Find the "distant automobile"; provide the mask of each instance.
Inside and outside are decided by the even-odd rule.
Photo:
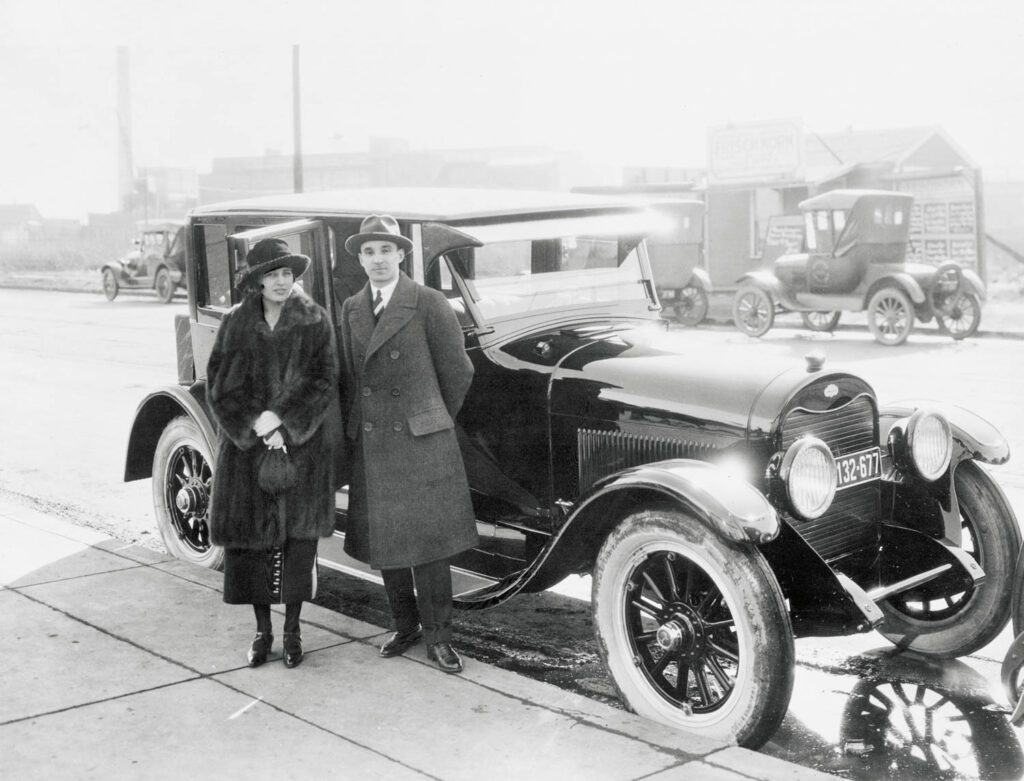
[[[984,465],[1008,460],[1009,446],[996,428],[961,407],[920,401],[882,403],[866,380],[814,356],[783,363],[745,344],[703,348],[690,331],[672,329],[662,316],[645,239],[664,219],[636,200],[588,195],[489,190],[368,189],[278,196],[196,208],[188,223],[189,307],[175,318],[178,382],[153,390],[140,402],[127,443],[125,480],[152,479],[155,516],[169,553],[204,566],[219,567],[224,551],[210,544],[208,524],[218,433],[206,403],[206,365],[223,316],[241,300],[237,273],[251,245],[274,236],[313,260],[297,282],[338,324],[339,298],[361,289],[359,262],[343,248],[368,214],[391,213],[414,246],[402,270],[445,297],[460,324],[476,374],[454,426],[464,460],[480,534],[477,547],[453,559],[456,575],[475,581],[455,590],[457,608],[484,610],[522,593],[543,591],[572,574],[593,575],[591,608],[598,649],[625,704],[645,717],[718,739],[756,747],[772,737],[787,712],[794,678],[794,638],[878,631],[902,648],[942,658],[970,654],[988,644],[1009,621],[1012,577],[1021,536],[1013,510]],[[321,564],[366,576],[340,552],[347,525],[347,489],[338,489],[335,534],[320,546]],[[362,422],[364,433],[383,442],[434,410]],[[398,384],[345,389],[364,396],[407,393]],[[395,349],[385,359],[406,359]]]
[[[121,289],[153,289],[161,303],[170,303],[178,287],[187,288],[185,270],[184,221],[162,220],[147,223],[140,227],[139,236],[133,241],[135,248],[120,259],[108,262],[101,268],[103,291],[108,300],[113,301]]]
[[[905,261],[910,223],[911,195],[892,191],[846,189],[826,192],[799,203],[805,219],[805,252],[783,255],[767,267],[741,276],[732,309],[735,326],[750,336],[760,337],[772,327],[777,312],[800,312],[806,327],[815,331],[831,331],[838,325],[842,311],[867,311],[869,329],[878,343],[897,346],[906,340],[916,319],[928,323],[934,316],[940,329],[957,340],[973,335],[979,327],[985,291],[982,281],[974,272],[950,261],[937,266]]]

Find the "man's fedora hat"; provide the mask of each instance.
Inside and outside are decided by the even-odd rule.
[[[278,268],[287,267],[292,270],[294,277],[298,278],[309,266],[310,258],[304,255],[293,253],[286,242],[279,238],[267,238],[256,243],[246,255],[245,263],[239,270],[241,276],[238,283],[239,288],[260,289],[263,275]]]
[[[358,255],[363,243],[369,241],[390,241],[407,252],[412,250],[412,242],[401,234],[397,221],[391,215],[370,215],[362,221],[359,233],[348,238],[345,243],[345,248],[351,255]]]

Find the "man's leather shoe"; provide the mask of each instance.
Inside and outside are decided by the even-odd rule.
[[[301,635],[298,633],[289,633],[285,632],[283,636],[284,662],[286,667],[293,668],[297,666],[303,661],[304,657],[301,641]]]
[[[427,655],[430,660],[435,662],[442,671],[448,673],[460,673],[463,669],[463,664],[461,659],[450,643],[437,643],[427,645]]]
[[[273,642],[273,634],[265,632],[257,632],[253,640],[247,655],[248,663],[249,667],[257,667],[266,662],[269,653]]]
[[[397,656],[402,654],[411,647],[420,641],[422,637],[422,630],[420,626],[415,629],[406,633],[394,633],[390,639],[380,647],[380,656],[386,658]]]

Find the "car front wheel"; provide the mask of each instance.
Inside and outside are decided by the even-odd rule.
[[[733,317],[735,325],[744,333],[752,337],[761,337],[772,327],[774,320],[774,305],[769,294],[761,288],[753,285],[749,285],[740,288],[733,303]]]
[[[1002,492],[989,475],[972,461],[965,461],[956,467],[954,479],[961,520],[961,540],[954,540],[980,564],[987,577],[982,584],[957,593],[940,595],[907,593],[879,604],[886,619],[877,631],[901,648],[941,657],[957,657],[972,653],[984,647],[997,636],[1010,619],[1013,590],[1021,585],[1014,580],[1015,565],[1021,544],[1021,536],[1014,514]]]
[[[220,569],[223,563],[223,549],[210,544],[209,529],[209,513],[214,465],[210,447],[198,426],[191,418],[181,416],[170,420],[159,439],[154,457],[152,486],[155,513],[159,529],[167,551],[172,555],[212,569]]]
[[[161,268],[157,273],[154,284],[155,291],[160,302],[166,304],[172,301],[175,289],[175,285],[170,276],[170,274],[166,268]]]
[[[109,301],[113,301],[119,293],[119,284],[115,272],[109,268],[105,268],[102,273],[102,286],[105,297]]]
[[[979,328],[981,317],[981,300],[975,293],[966,293],[958,296],[952,304],[947,307],[944,314],[936,314],[936,319],[939,329],[956,340],[964,339],[974,335]]]
[[[768,740],[780,724],[789,706],[794,676],[794,647],[790,621],[778,583],[758,550],[726,544],[696,519],[674,510],[647,510],[628,516],[604,542],[594,569],[592,611],[598,648],[624,703],[640,716],[719,740],[734,740],[741,745],[754,748]]]
[[[908,296],[897,287],[887,287],[879,290],[871,297],[867,310],[869,327],[876,341],[885,345],[894,346],[904,343],[912,330],[914,318],[914,308]]]

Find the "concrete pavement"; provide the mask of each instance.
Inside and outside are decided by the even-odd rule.
[[[303,608],[304,663],[293,670],[281,664],[281,611],[274,614],[275,644],[271,660],[261,668],[248,669],[243,658],[254,629],[250,610],[220,601],[221,575],[56,519],[0,492],[0,654],[6,660],[0,704],[0,775],[12,779],[307,779],[311,778],[564,779],[678,779],[803,781],[827,776],[771,757],[663,727],[633,715],[468,658],[463,675],[444,675],[426,660],[422,644],[400,658],[381,660],[376,650],[387,631],[311,604]]]

